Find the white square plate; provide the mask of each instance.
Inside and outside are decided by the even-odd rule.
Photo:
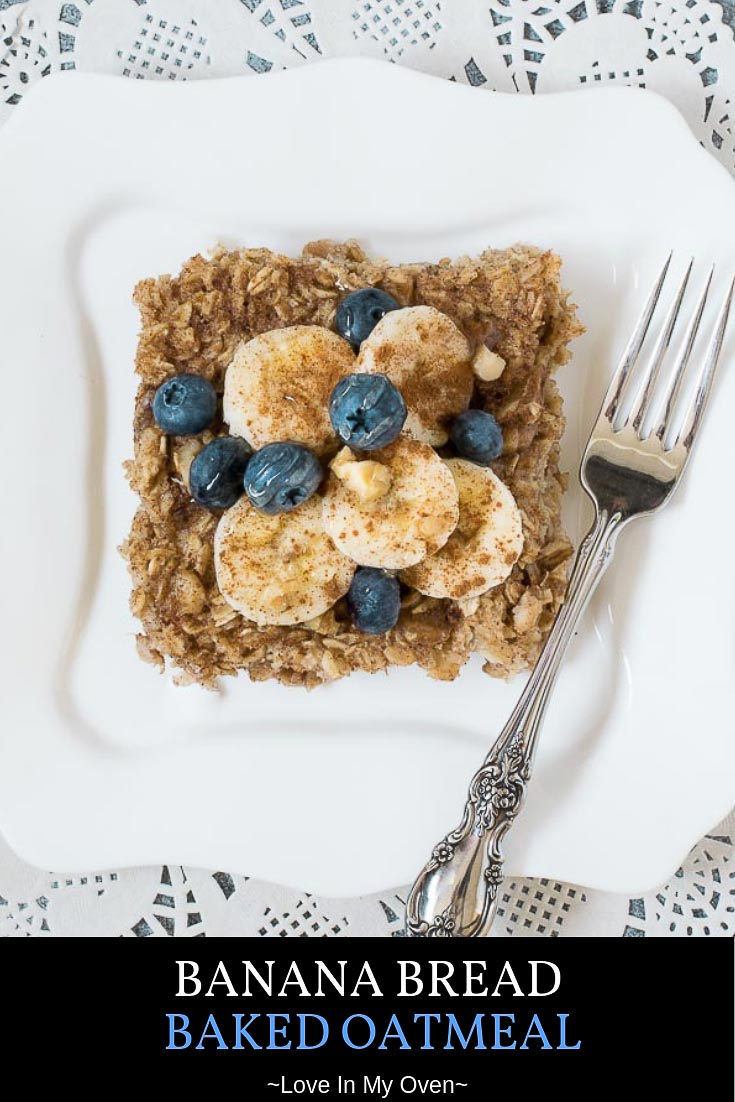
[[[315,236],[357,237],[372,251],[399,260],[434,259],[523,240],[555,249],[588,331],[559,377],[568,415],[563,462],[573,473],[611,368],[655,270],[672,246],[679,260],[719,261],[717,288],[735,267],[735,243],[727,237],[735,191],[727,175],[698,147],[674,109],[652,94],[623,89],[530,98],[486,94],[374,62],[339,61],[266,77],[168,85],[72,75],[41,82],[0,135],[0,346],[6,414],[2,431],[4,516],[0,569],[5,582],[0,693],[0,828],[22,856],[40,865],[64,870],[166,861],[232,869],[334,895],[367,892],[412,879],[435,841],[459,819],[468,780],[513,705],[520,685],[491,681],[474,661],[452,685],[435,682],[416,669],[395,669],[386,676],[359,675],[310,693],[240,678],[216,693],[175,687],[136,657],[126,568],[117,552],[136,506],[120,467],[132,450],[133,358],[138,326],[131,290],[140,277],[176,270],[188,256],[216,245],[265,245],[293,253]],[[727,810],[735,797],[734,582],[729,558],[733,537],[728,443],[735,406],[735,377],[725,364],[695,461],[671,508],[623,536],[618,555],[569,656],[547,722],[527,806],[507,842],[508,870],[617,890],[638,890],[663,881],[692,843]],[[590,514],[573,475],[566,505],[569,532],[578,539]]]

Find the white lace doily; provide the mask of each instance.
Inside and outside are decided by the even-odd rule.
[[[267,72],[333,56],[356,54],[380,57],[483,89],[536,94],[612,83],[637,85],[657,91],[677,105],[702,145],[735,174],[735,0],[216,0],[0,0],[0,123],[15,110],[31,84],[52,72],[85,69],[139,79],[178,80]],[[402,936],[404,889],[358,900],[326,900],[251,880],[240,873],[165,867],[87,873],[71,877],[40,871],[21,862],[0,839],[0,936]],[[547,880],[505,881],[494,936],[735,936],[735,869],[732,844],[734,814],[698,844],[668,886],[631,900]]]
[[[81,874],[68,876],[40,871],[20,861],[0,839],[0,937],[187,936],[403,936],[405,889],[358,899],[324,899],[257,881],[238,873],[167,866]],[[650,936],[735,936],[735,867],[732,837],[735,821],[733,816],[700,842],[668,885],[638,898],[595,892],[546,879],[507,881],[502,886],[494,936]]]
[[[613,83],[639,85],[663,94],[678,106],[702,144],[735,172],[735,139],[732,116],[735,93],[734,0],[421,0],[182,0],[29,0],[0,0],[0,119],[20,101],[31,82],[50,72],[80,68],[150,79],[197,79],[217,75],[256,74],[333,56],[357,53],[380,57],[486,89],[538,93]]]

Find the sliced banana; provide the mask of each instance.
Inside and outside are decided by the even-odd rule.
[[[355,354],[347,341],[321,326],[296,326],[266,332],[240,344],[226,373],[223,402],[223,414],[232,434],[242,436],[256,449],[278,440],[290,440],[321,451],[333,441],[334,435],[328,413],[329,397],[339,379],[355,370]]]
[[[323,514],[325,528],[340,551],[361,565],[396,570],[409,566],[434,553],[446,543],[457,523],[459,515],[458,492],[450,470],[429,445],[402,436],[390,446],[370,454],[372,458],[389,471],[390,484],[385,495],[367,501],[332,471],[329,478],[324,499]]]
[[[337,549],[324,531],[321,499],[315,496],[291,512],[272,515],[261,513],[244,495],[238,503],[224,513],[216,529],[214,547],[216,577],[222,595],[229,605],[259,625],[285,625],[298,624],[321,615],[348,591],[356,566]]]
[[[435,446],[445,444],[448,438],[445,422],[468,407],[473,391],[474,379],[471,348],[468,341],[449,317],[432,307],[416,306],[388,312],[379,322],[361,347],[355,370],[359,372],[385,374],[401,392],[408,408],[404,431],[416,439]]]
[[[445,461],[453,476],[459,495],[460,516],[457,527],[443,548],[422,562],[401,573],[401,580],[425,595],[441,598],[462,599],[476,597],[502,582],[510,573],[523,548],[523,534],[521,517],[516,502],[507,486],[488,468],[458,458]]]

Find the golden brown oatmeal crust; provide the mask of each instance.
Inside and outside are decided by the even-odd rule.
[[[565,480],[558,467],[559,441],[563,428],[562,403],[551,373],[569,358],[568,342],[582,330],[559,282],[560,259],[553,254],[524,246],[433,264],[394,265],[368,258],[355,242],[316,241],[306,246],[302,256],[294,259],[262,249],[217,252],[209,259],[193,256],[178,275],[143,280],[134,291],[142,322],[135,367],[140,377],[134,416],[135,458],[126,465],[128,478],[141,501],[123,549],[132,577],[131,609],[143,626],[137,643],[140,656],[163,669],[168,658],[183,679],[213,686],[218,676],[246,670],[251,678],[312,687],[359,669],[373,672],[394,665],[420,664],[433,678],[454,679],[473,650],[483,653],[487,673],[506,677],[532,664],[563,599],[571,547],[562,529],[560,513]],[[408,592],[398,625],[385,636],[367,636],[353,629],[342,601],[315,621],[292,627],[258,627],[230,608],[217,589],[213,560],[213,538],[218,517],[191,502],[185,483],[189,464],[196,451],[223,428],[220,420],[197,438],[168,438],[154,423],[150,405],[157,386],[172,374],[191,370],[211,380],[221,396],[225,371],[238,342],[270,329],[303,324],[331,325],[337,304],[347,291],[370,285],[382,287],[404,305],[429,304],[449,315],[473,344],[487,338],[508,365],[499,380],[477,384],[476,403],[492,411],[503,428],[505,448],[493,469],[509,486],[522,513],[525,543],[521,557],[505,583],[468,602],[437,599]]]

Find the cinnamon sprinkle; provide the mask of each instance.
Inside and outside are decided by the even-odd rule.
[[[582,330],[566,292],[559,285],[560,260],[553,253],[522,246],[454,261],[396,266],[368,257],[355,242],[316,241],[306,246],[301,257],[290,258],[262,249],[217,252],[211,258],[191,257],[178,275],[146,279],[134,290],[142,321],[136,364],[140,379],[134,417],[135,453],[125,469],[140,503],[123,550],[132,578],[131,608],[140,621],[138,654],[162,670],[167,663],[182,679],[213,686],[218,678],[245,670],[254,681],[276,678],[282,683],[312,687],[360,669],[372,672],[415,662],[436,679],[454,679],[473,650],[484,654],[486,672],[505,678],[533,663],[564,596],[571,547],[561,527],[561,500],[566,480],[557,467],[563,422],[561,399],[551,373],[569,358],[568,342]],[[258,627],[230,609],[219,592],[214,575],[213,538],[218,517],[191,503],[182,473],[181,439],[163,450],[150,405],[157,385],[176,372],[194,371],[211,380],[221,396],[225,371],[240,340],[288,325],[331,325],[338,302],[348,291],[378,285],[404,305],[426,304],[448,314],[474,348],[491,334],[493,347],[508,365],[500,378],[489,383],[475,382],[473,404],[492,411],[503,428],[505,452],[492,467],[513,493],[524,520],[524,549],[507,580],[475,601],[439,600],[406,591],[397,628],[383,636],[365,636],[353,628],[343,600],[313,622],[291,627]],[[197,443],[226,430],[219,418]]]

